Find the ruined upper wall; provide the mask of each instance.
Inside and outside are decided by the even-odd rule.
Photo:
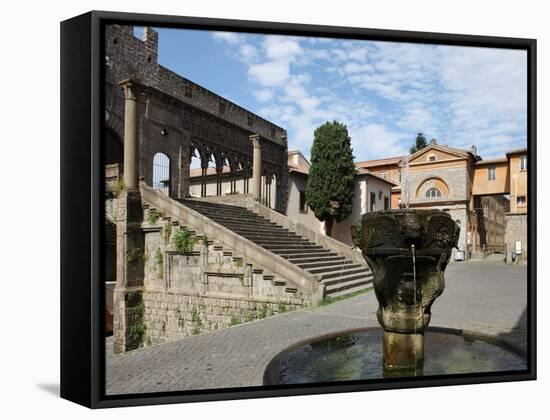
[[[286,130],[237,105],[230,101],[193,82],[158,64],[158,33],[150,28],[145,28],[141,40],[134,36],[132,26],[106,25],[105,34],[105,58],[106,68],[105,77],[107,83],[115,84],[122,80],[132,78],[146,85],[154,87],[164,93],[172,96],[181,101],[225,120],[250,132],[259,134],[264,138],[286,147]]]

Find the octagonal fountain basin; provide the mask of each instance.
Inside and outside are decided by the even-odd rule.
[[[379,328],[371,328],[346,332],[331,336],[327,336],[293,346],[277,355],[269,364],[264,374],[264,385],[300,384],[402,377],[512,371],[527,370],[527,364],[524,352],[520,349],[498,341],[493,337],[451,329],[429,327],[425,332],[425,352],[423,369],[399,370],[385,371],[383,360],[383,330]]]

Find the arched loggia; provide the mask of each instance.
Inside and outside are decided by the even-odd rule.
[[[170,160],[168,156],[163,153],[158,153],[154,154],[153,163],[153,188],[157,189],[167,195],[170,195],[170,187],[171,189],[170,180]]]

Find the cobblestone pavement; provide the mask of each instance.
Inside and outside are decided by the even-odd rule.
[[[294,343],[321,335],[354,328],[378,326],[375,313],[378,305],[373,291],[324,306],[289,313],[221,330],[119,355],[113,355],[108,347],[106,351],[106,391],[108,395],[116,394],[239,387],[262,385],[263,372],[271,359],[280,352]],[[431,326],[438,326],[465,329],[494,335],[520,345],[525,345],[527,278],[527,266],[508,266],[498,262],[481,261],[450,264],[447,269],[445,293],[433,304]]]

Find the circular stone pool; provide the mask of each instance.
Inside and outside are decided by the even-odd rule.
[[[273,359],[268,366],[264,375],[264,385],[312,383],[385,378],[391,375],[384,372],[382,358],[383,330],[372,328],[315,340],[297,347],[282,352]],[[423,371],[401,371],[392,373],[391,377],[419,376],[523,370],[527,369],[526,359],[518,352],[500,345],[494,340],[475,334],[460,334],[458,330],[435,329],[429,328],[425,334],[425,359]]]

